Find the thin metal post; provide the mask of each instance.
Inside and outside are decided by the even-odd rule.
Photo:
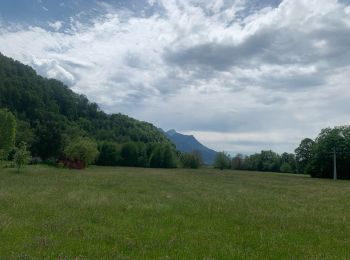
[[[337,174],[336,159],[336,150],[334,147],[333,152],[333,162],[334,166],[333,177],[334,180],[337,180]]]

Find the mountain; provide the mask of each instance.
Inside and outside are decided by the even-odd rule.
[[[201,154],[203,162],[208,165],[210,165],[214,162],[217,152],[209,148],[208,148],[202,144],[192,135],[184,135],[179,133],[174,130],[170,130],[166,132],[165,131],[166,136],[174,143],[177,149],[181,152],[185,152],[189,153],[190,152],[197,151]]]
[[[107,114],[100,109],[97,104],[91,102],[84,96],[75,93],[61,82],[53,79],[47,79],[40,76],[30,67],[5,56],[0,53],[0,108],[5,108],[9,110],[16,116],[18,125],[17,130],[17,142],[24,141],[28,143],[34,156],[39,156],[44,159],[53,157],[57,158],[62,152],[65,145],[78,136],[86,136],[100,142],[112,142],[119,143],[136,142],[147,143],[170,144],[164,133],[150,123],[140,121],[121,114]]]

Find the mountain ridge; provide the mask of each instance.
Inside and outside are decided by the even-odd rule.
[[[164,132],[167,137],[171,141],[175,144],[177,150],[184,153],[190,153],[196,151],[200,153],[204,164],[210,165],[213,164],[216,156],[217,152],[205,146],[201,143],[192,135],[186,135],[179,133],[176,130],[172,129],[165,132]]]

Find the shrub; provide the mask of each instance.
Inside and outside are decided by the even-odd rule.
[[[88,138],[79,138],[75,141],[74,141],[67,146],[64,152],[66,156],[69,160],[76,161],[82,161],[87,165],[88,165],[94,162],[98,156],[99,152],[98,153],[97,145],[95,141]]]
[[[195,169],[200,167],[202,164],[202,160],[200,154],[198,153],[192,152],[194,153],[185,153],[181,154],[181,161],[182,167],[187,168],[191,168]]]

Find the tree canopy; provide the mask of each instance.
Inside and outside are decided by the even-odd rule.
[[[0,109],[0,159],[8,154],[12,148],[13,148],[15,143],[16,129],[16,121],[14,116],[12,113],[5,109]]]
[[[298,159],[298,163],[301,163],[301,169],[304,169],[305,173],[309,174],[313,177],[326,178],[333,178],[333,168],[334,164],[333,157],[333,153],[336,153],[337,174],[339,179],[350,179],[350,126],[340,126],[338,127],[322,129],[318,136],[314,141],[310,139],[304,139],[296,150],[296,155]]]
[[[65,148],[80,136],[92,139],[99,143],[111,143],[116,144],[137,143],[171,145],[170,141],[165,137],[164,133],[150,123],[139,121],[122,114],[105,114],[96,104],[91,102],[84,96],[75,93],[61,82],[53,79],[47,79],[40,76],[31,68],[0,54],[0,108],[5,108],[12,112],[19,123],[18,132],[18,144],[22,141],[26,142],[33,156],[38,156],[44,159],[63,157]],[[13,126],[5,128],[13,133]],[[12,137],[9,143],[13,144]]]
[[[72,143],[68,145],[64,152],[67,158],[71,160],[83,161],[86,165],[88,165],[94,162],[97,158],[99,153],[98,151],[96,142],[88,138],[77,138],[79,139],[73,141]]]

